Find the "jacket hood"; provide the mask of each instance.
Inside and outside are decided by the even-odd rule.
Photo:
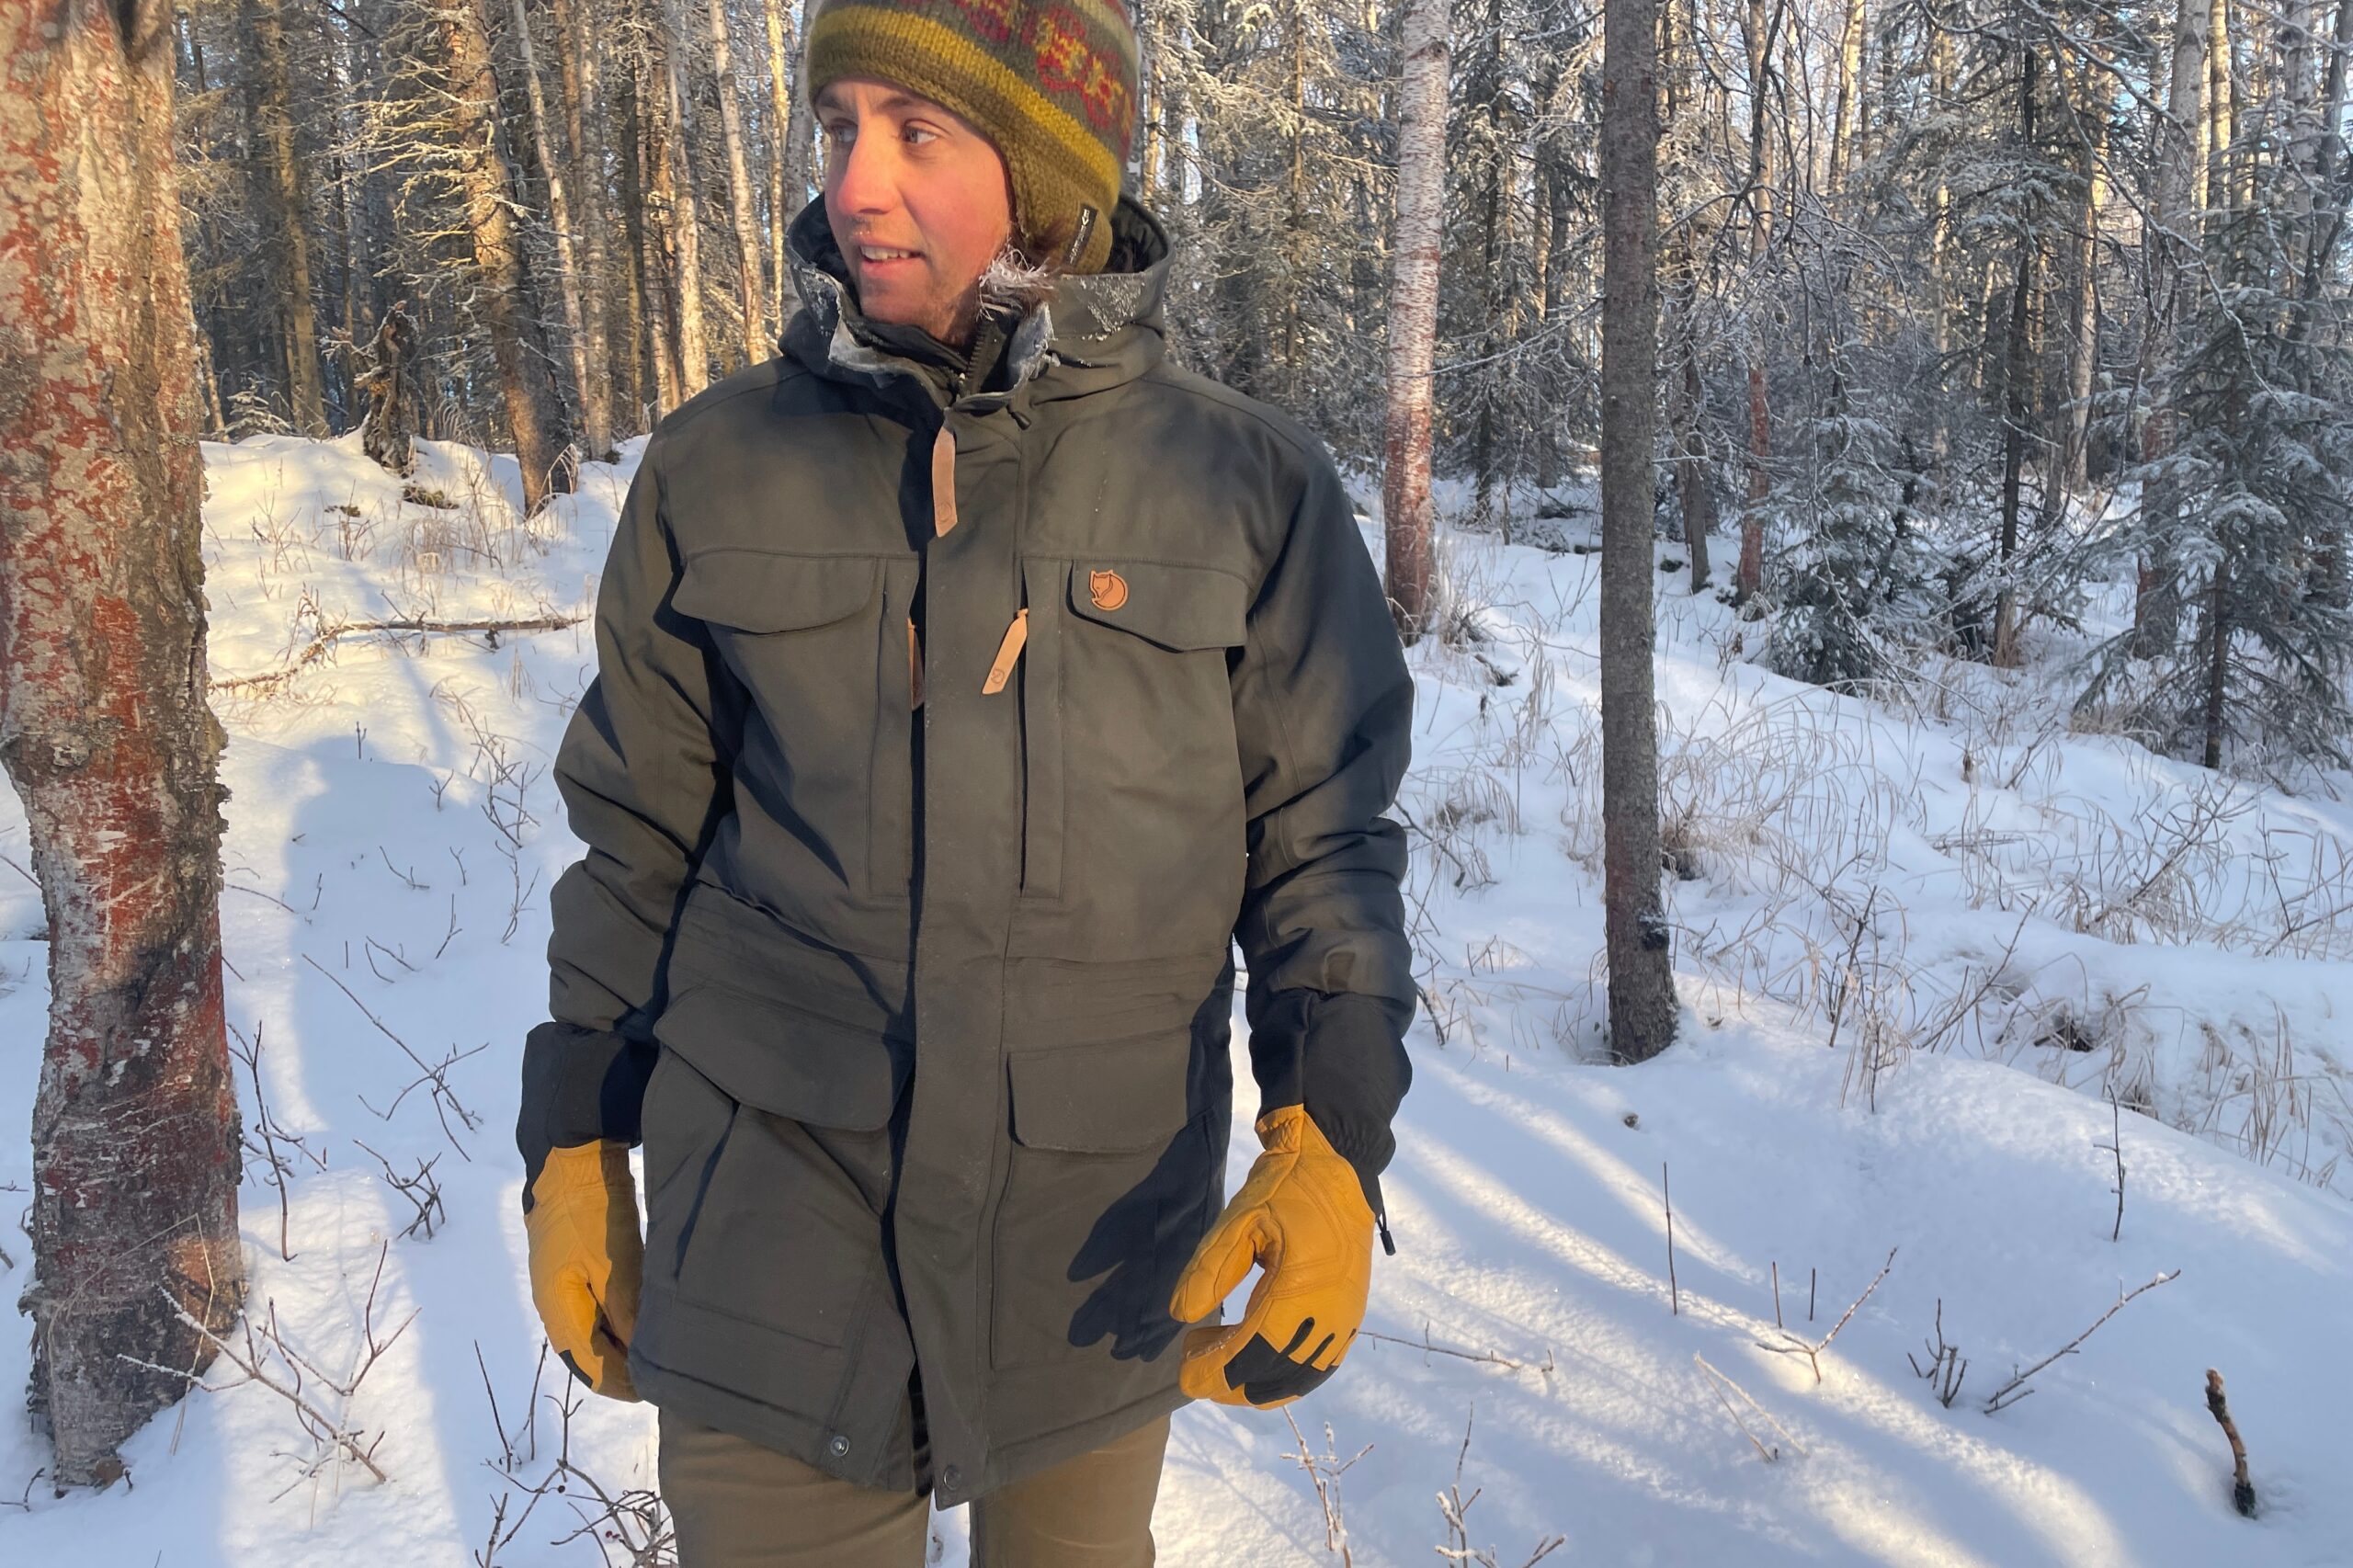
[[[1112,213],[1113,251],[1102,272],[1062,276],[1051,295],[1014,319],[1008,308],[1001,319],[1008,374],[990,377],[988,366],[977,367],[993,391],[972,392],[973,398],[1006,400],[1018,412],[1031,401],[1074,396],[1116,385],[1148,370],[1165,351],[1164,298],[1172,245],[1159,219],[1131,197],[1122,193]],[[822,376],[887,388],[903,377],[912,378],[939,404],[952,400],[956,380],[972,368],[966,355],[920,328],[871,321],[863,314],[819,196],[804,206],[787,230],[786,260],[801,303],[779,337],[779,351]]]

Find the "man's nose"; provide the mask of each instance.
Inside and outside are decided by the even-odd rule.
[[[886,135],[878,128],[861,128],[847,152],[840,154],[835,200],[842,210],[851,213],[877,213],[890,210],[895,204],[895,183]]]

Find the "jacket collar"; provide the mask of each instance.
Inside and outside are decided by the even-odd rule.
[[[801,304],[779,337],[779,350],[821,376],[890,391],[904,378],[935,405],[1008,403],[1025,425],[1028,403],[1096,392],[1129,381],[1149,369],[1165,353],[1165,292],[1171,249],[1165,229],[1151,211],[1123,193],[1113,209],[1113,250],[1103,272],[1061,277],[1051,298],[1014,318],[1009,308],[999,317],[1004,367],[971,364],[967,355],[918,328],[870,321],[860,312],[847,268],[825,218],[822,196],[808,202],[789,226],[785,256]],[[986,391],[957,391],[964,376]]]

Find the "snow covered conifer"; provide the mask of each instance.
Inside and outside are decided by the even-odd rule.
[[[2154,557],[2177,563],[2182,624],[2136,676],[2129,635],[2101,649],[2078,709],[2125,707],[2151,729],[2158,744],[2219,768],[2233,746],[2342,765],[2353,725],[2345,683],[2353,664],[2353,616],[2347,612],[2346,540],[2353,517],[2353,360],[2339,330],[2314,330],[2315,312],[2297,297],[2296,226],[2285,222],[2288,173],[2268,167],[2256,176],[2255,198],[2215,216],[2205,247],[2209,279],[2177,327],[2180,357],[2160,394],[2171,437],[2165,449],[2135,466],[2143,494],[2165,494],[2170,505],[2134,512],[2101,540],[2103,558]]]

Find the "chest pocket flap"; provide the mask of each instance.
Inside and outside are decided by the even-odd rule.
[[[1071,563],[1068,601],[1074,613],[1093,621],[1130,632],[1165,648],[1181,651],[1231,646],[1244,642],[1249,585],[1238,575],[1218,568],[1154,561],[1081,559]]]
[[[826,625],[858,612],[871,601],[881,569],[881,560],[868,556],[808,556],[724,547],[699,553],[687,560],[672,603],[680,613],[750,632],[783,631]]]

